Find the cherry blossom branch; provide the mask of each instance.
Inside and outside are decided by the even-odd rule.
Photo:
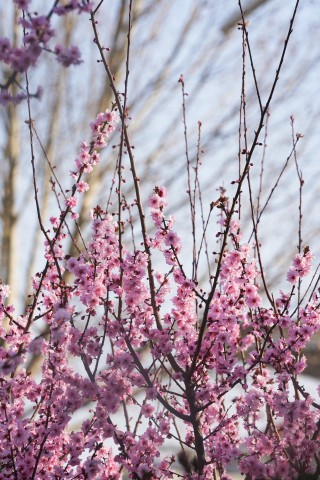
[[[142,204],[139,183],[139,178],[136,171],[135,163],[131,145],[129,138],[127,127],[124,120],[125,118],[125,113],[122,107],[119,94],[114,83],[114,79],[104,54],[104,50],[100,42],[97,29],[97,22],[95,19],[94,12],[91,12],[91,21],[94,33],[94,40],[98,48],[103,65],[108,77],[110,84],[120,116],[121,120],[123,119],[124,138],[130,161],[130,164],[136,197],[142,236],[145,250],[148,256],[148,276],[150,288],[151,301],[154,314],[158,329],[161,330],[162,328],[158,310],[155,298],[155,288],[151,258],[151,253],[147,238],[147,233],[145,221],[145,216]],[[180,367],[171,355],[168,356],[171,365],[175,371],[179,371]]]
[[[220,273],[223,256],[227,245],[227,240],[231,222],[240,195],[243,182],[247,175],[253,155],[255,151],[261,131],[264,125],[264,119],[269,109],[274,92],[279,79],[280,72],[282,68],[288,45],[293,29],[293,25],[296,15],[300,0],[296,0],[292,17],[289,24],[288,32],[286,37],[278,66],[276,70],[276,74],[266,103],[261,114],[260,120],[250,149],[247,155],[246,163],[239,181],[237,189],[232,201],[232,203],[229,214],[227,218],[221,247],[212,288],[208,296],[203,316],[203,320],[200,328],[196,350],[193,359],[191,367],[188,374],[192,375],[196,367],[197,358],[199,354],[206,327],[210,305],[216,290]]]

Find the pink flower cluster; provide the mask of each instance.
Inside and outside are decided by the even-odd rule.
[[[25,72],[31,67],[35,66],[44,49],[53,52],[56,56],[57,61],[66,67],[73,65],[78,65],[82,62],[80,52],[77,46],[72,46],[67,48],[57,44],[53,50],[50,47],[50,41],[54,37],[55,33],[52,27],[52,14],[65,15],[74,10],[79,13],[91,11],[92,3],[82,0],[72,0],[68,2],[63,6],[56,5],[51,12],[46,15],[39,15],[31,10],[31,0],[14,0],[16,7],[24,12],[24,16],[20,18],[19,22],[23,29],[23,41],[21,46],[13,46],[7,37],[0,37],[0,61],[6,64],[10,70],[9,80],[6,84],[0,85],[1,90],[0,95],[0,104],[6,106],[11,102],[17,104],[27,97],[24,90],[14,96],[10,91],[11,84],[16,81],[17,75]],[[33,96],[39,99],[41,94],[36,92]]]
[[[9,319],[9,330],[0,329],[5,342],[0,351],[1,440],[0,479],[10,478],[18,470],[20,478],[58,479],[91,478],[120,479],[124,468],[132,478],[172,479],[176,459],[161,452],[163,444],[174,441],[174,418],[184,422],[183,442],[191,451],[196,448],[199,432],[206,462],[201,476],[186,474],[184,478],[210,479],[217,470],[222,478],[227,479],[227,464],[237,461],[239,471],[253,479],[270,478],[295,479],[302,472],[315,472],[314,458],[319,446],[319,405],[300,385],[297,376],[305,367],[305,359],[299,354],[312,335],[319,330],[320,320],[317,297],[299,311],[299,318],[289,317],[289,297],[284,294],[277,302],[278,308],[263,308],[256,281],[259,274],[256,263],[250,256],[250,247],[233,237],[234,248],[226,252],[221,268],[219,287],[208,306],[207,326],[199,348],[199,314],[197,310],[198,287],[186,277],[179,264],[180,241],[173,231],[173,219],[165,220],[165,189],[156,188],[150,202],[157,231],[148,243],[164,255],[169,269],[166,275],[155,273],[156,291],[152,295],[148,275],[148,257],[142,249],[130,252],[122,245],[120,254],[118,225],[111,216],[97,209],[92,224],[92,238],[86,251],[77,258],[67,258],[66,267],[75,277],[70,285],[61,283],[57,262],[62,270],[64,254],[61,245],[47,253],[48,267],[33,280],[38,307],[19,317],[3,302],[9,288],[1,286],[1,321]],[[129,417],[144,417],[149,424],[133,431],[119,425],[119,410],[124,407],[132,410]],[[40,380],[31,379],[26,369],[28,356],[35,353],[44,355]],[[74,414],[88,402],[91,406],[91,418],[83,422],[79,430],[67,433]],[[47,338],[34,337],[31,325],[41,319],[46,323],[50,333]],[[77,373],[70,363],[70,355],[79,359],[84,366],[83,374]],[[172,369],[170,381],[160,373],[167,362]],[[110,440],[117,444],[118,454],[111,453]],[[56,228],[58,219],[52,218],[51,223]],[[229,408],[225,399],[228,395],[231,401]],[[143,399],[139,401],[135,389]]]
[[[64,48],[64,47],[60,45],[56,45],[54,51],[56,55],[57,61],[63,65],[64,67],[68,67],[71,65],[78,65],[82,63],[81,56],[80,52],[77,46],[72,46],[68,48]]]
[[[99,162],[98,150],[104,146],[117,123],[116,113],[107,111],[90,124],[93,137],[89,145],[83,142],[76,161],[75,182],[66,203],[67,209],[58,216],[51,216],[45,244],[46,267],[34,277],[30,304],[23,315],[16,314],[13,305],[6,305],[9,287],[0,283],[0,445],[0,480],[31,478],[51,480],[74,479],[122,479],[125,473],[132,479],[173,479],[183,464],[182,478],[190,480],[229,479],[228,466],[235,462],[239,471],[252,480],[269,479],[296,480],[306,473],[317,474],[319,467],[318,453],[320,445],[320,403],[303,388],[299,375],[307,366],[303,350],[311,338],[320,328],[319,296],[315,290],[311,299],[295,308],[293,292],[282,292],[275,301],[264,301],[258,282],[260,274],[257,262],[252,256],[250,245],[242,243],[238,222],[231,222],[229,240],[207,293],[188,277],[180,259],[182,241],[174,229],[174,218],[165,216],[166,189],[156,186],[149,202],[154,231],[139,248],[126,246],[123,240],[129,222],[119,224],[116,214],[106,213],[99,205],[93,210],[90,241],[79,255],[71,257],[64,254],[64,240],[67,235],[64,220],[76,205],[77,199],[90,186],[81,178]],[[312,256],[308,250],[293,259],[292,269],[300,279],[310,272]],[[41,371],[35,378],[30,373],[30,361],[36,355],[42,356]],[[153,256],[160,256],[163,271],[156,271],[153,265]],[[72,282],[65,282],[64,271],[72,275]],[[79,415],[84,409],[89,413],[83,421]],[[39,336],[40,325],[45,326],[45,334]]]
[[[113,112],[108,110],[105,112],[103,112],[97,115],[95,121],[91,122],[90,125],[92,132],[93,136],[93,140],[96,148],[104,148],[107,144],[107,139],[110,134],[115,130],[115,125],[119,120],[118,116]]]
[[[287,274],[287,279],[290,283],[294,284],[300,279],[306,276],[310,273],[311,267],[311,262],[313,257],[310,252],[308,247],[306,247],[303,254],[297,254],[294,258],[292,262],[292,266]]]
[[[82,194],[89,190],[89,184],[81,179],[83,173],[91,173],[93,169],[100,161],[100,156],[97,149],[101,149],[107,145],[107,141],[112,132],[116,129],[116,125],[119,120],[115,112],[107,111],[98,115],[95,121],[90,123],[92,134],[92,139],[89,146],[86,142],[81,142],[81,147],[79,155],[75,160],[76,170],[71,172],[71,176],[77,180],[72,190],[72,195],[67,197],[65,200],[66,207],[71,211],[77,206],[77,199],[75,195],[76,192]],[[77,214],[73,213],[73,218],[77,219]]]

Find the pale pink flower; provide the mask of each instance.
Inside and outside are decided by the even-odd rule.
[[[76,197],[72,196],[71,196],[66,199],[66,203],[67,207],[71,209],[75,207],[77,205],[77,201]]]
[[[83,181],[79,181],[76,185],[77,191],[79,193],[83,193],[89,190],[89,186],[87,182]]]

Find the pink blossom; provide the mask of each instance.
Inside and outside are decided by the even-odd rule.
[[[150,208],[157,209],[161,206],[161,201],[159,196],[154,194],[149,199],[149,204]]]
[[[260,303],[261,303],[261,299],[260,299],[259,295],[254,295],[252,296],[246,297],[246,303],[249,308],[255,308],[259,307]]]
[[[77,192],[79,193],[83,193],[87,191],[88,191],[89,187],[88,183],[83,181],[79,181],[76,185],[77,189]]]
[[[56,229],[59,225],[59,219],[56,217],[55,216],[51,216],[49,219],[50,222]]]
[[[104,115],[103,117],[103,121],[107,122],[109,123],[113,121],[114,117],[113,113],[107,110]]]
[[[181,244],[180,239],[176,233],[172,231],[169,231],[166,235],[164,241],[165,245],[174,247],[175,248],[179,248]]]
[[[61,45],[56,45],[55,49],[54,50],[56,54],[57,58],[57,61],[63,65],[63,66],[68,67],[71,65],[78,65],[82,63],[81,56],[80,52],[77,46],[72,46],[68,48],[69,47],[66,48]]]
[[[293,284],[297,282],[299,278],[299,276],[298,272],[294,269],[290,269],[287,274],[287,278],[288,282],[289,282]]]
[[[67,207],[71,209],[75,207],[77,205],[77,201],[76,197],[72,196],[71,196],[66,199],[66,203]]]

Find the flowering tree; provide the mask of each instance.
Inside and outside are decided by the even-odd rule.
[[[92,40],[91,28],[87,28],[87,17],[79,14],[77,4],[69,4],[68,15],[61,15],[62,10],[56,9],[51,15],[51,29],[54,35],[40,50],[41,59],[30,72],[30,94],[40,101],[32,101],[32,110],[38,137],[35,141],[36,169],[39,189],[38,193],[39,203],[43,217],[48,217],[52,203],[52,173],[47,158],[58,177],[63,177],[63,162],[59,160],[62,151],[64,158],[74,158],[78,141],[86,136],[87,120],[111,105],[112,91],[103,76],[99,74],[100,66],[96,61],[96,48]],[[16,305],[26,303],[30,277],[41,257],[41,234],[33,211],[32,196],[27,194],[32,190],[32,173],[23,167],[29,162],[28,150],[23,147],[27,142],[26,113],[25,102],[8,103],[8,97],[19,95],[17,100],[25,95],[23,72],[18,72],[9,88],[5,88],[13,72],[8,63],[2,62],[0,69],[0,82],[2,86],[0,103],[6,106],[0,117],[0,148],[3,152],[0,174],[0,276],[5,283],[13,285],[8,301]],[[104,26],[104,43],[109,46],[108,61],[119,89],[122,84],[125,70],[126,37],[128,29],[127,0],[120,0],[109,5],[98,15]],[[135,71],[139,70],[139,64],[148,66],[155,44],[163,34],[160,26],[165,2],[167,18],[172,18],[174,7],[166,0],[159,0],[156,5],[151,0],[136,0],[132,6],[132,16],[134,20],[134,28],[131,38],[133,50],[145,37],[149,38],[147,46],[135,64]],[[172,65],[158,64],[157,68],[152,70],[152,77],[144,75],[143,81],[137,82],[133,71],[130,76],[131,82],[135,84],[135,91],[130,93],[130,113],[135,116],[134,129],[139,131],[139,124],[146,122],[154,101],[159,96],[163,96],[164,86],[172,76]],[[103,161],[93,171],[90,176],[91,187],[76,208],[79,214],[78,223],[85,237],[88,230],[88,212],[91,205],[100,201],[106,188],[113,163]],[[20,14],[15,2],[0,2],[0,29],[5,43],[17,52],[21,43],[22,29],[18,21]],[[185,46],[185,37],[191,34],[199,21],[200,7],[189,5],[176,33],[182,46]],[[154,169],[155,161],[145,161],[140,150],[140,178],[150,192],[154,183],[149,170]],[[43,20],[50,13],[53,3],[34,0],[27,5],[32,18],[36,10]],[[28,252],[22,255],[16,240],[26,221],[28,222]],[[81,57],[77,58],[76,67],[65,68],[66,59],[65,54],[62,62],[62,47],[64,52],[81,51]],[[192,63],[197,62],[197,76],[203,71],[205,62],[195,58]],[[71,231],[75,241],[81,241],[78,229],[71,224]],[[73,132],[74,142],[69,142],[65,135],[66,129]],[[73,256],[77,250],[71,243],[66,251]],[[131,133],[139,144],[145,143],[131,128]],[[140,136],[147,139],[151,135],[140,127]],[[166,53],[172,59],[173,53],[167,48]],[[149,177],[149,185],[143,180]],[[87,95],[78,95],[85,90]],[[80,12],[86,6],[82,3]],[[158,130],[159,140],[162,133]],[[177,49],[172,47],[176,55]]]
[[[186,167],[192,234],[190,265],[185,266],[182,241],[175,229],[175,218],[167,213],[167,192],[165,187],[155,186],[148,203],[148,214],[144,211],[139,178],[128,128],[127,94],[130,66],[131,2],[129,6],[129,24],[124,93],[118,93],[107,59],[107,52],[100,40],[98,17],[102,3],[72,1],[60,6],[57,1],[46,18],[31,15],[28,1],[15,1],[22,14],[23,46],[13,49],[6,39],[0,40],[0,56],[13,72],[1,93],[5,102],[27,102],[31,163],[39,228],[44,235],[45,265],[32,279],[33,290],[26,312],[17,314],[13,305],[7,304],[9,286],[0,284],[1,347],[0,352],[0,479],[117,479],[127,477],[135,479],[230,479],[227,466],[234,461],[247,480],[319,478],[320,402],[304,389],[299,376],[306,366],[303,350],[320,325],[318,278],[315,272],[310,282],[312,255],[308,246],[302,244],[300,211],[298,252],[292,260],[286,276],[287,289],[275,297],[270,291],[262,263],[258,227],[262,208],[253,203],[250,176],[254,153],[262,143],[261,138],[285,56],[299,2],[295,6],[274,80],[268,97],[263,104],[255,72],[244,13],[239,2],[243,43],[243,74],[241,107],[239,174],[234,195],[229,199],[225,191],[207,207],[203,205],[198,171],[201,167],[201,122],[198,126],[198,148],[196,164],[191,164],[188,149],[184,77],[180,77],[186,152]],[[73,187],[64,191],[53,169],[57,189],[57,213],[51,213],[49,229],[39,207],[34,148],[35,131],[28,74],[53,35],[51,16],[68,14],[73,8],[89,16],[101,64],[115,96],[111,108],[99,114],[90,124],[90,137],[81,143],[71,174]],[[100,161],[100,152],[107,144],[111,133],[119,136],[117,162],[110,189],[103,205],[93,206],[91,213],[91,237],[73,257],[64,252],[70,232],[70,224],[77,226],[77,202],[90,187],[83,175],[91,173]],[[260,116],[253,140],[249,143],[246,126],[246,53],[255,83]],[[244,242],[241,232],[241,201],[246,184],[248,193],[254,242]],[[79,62],[79,51],[74,47],[57,46],[52,53],[65,67]],[[10,94],[10,88],[19,72],[25,74],[25,94]],[[41,374],[32,377],[27,365],[33,355],[42,355]],[[209,220],[218,212],[217,252],[210,253],[214,228]],[[123,195],[123,183],[132,181],[135,198],[131,201]],[[84,409],[87,414],[77,429],[71,425]],[[45,323],[48,333],[37,335],[37,325]],[[295,136],[292,119],[294,157],[300,135]],[[303,181],[296,159],[301,200]],[[165,448],[169,445],[176,450],[168,456]],[[132,215],[138,215],[138,227],[132,223]]]

